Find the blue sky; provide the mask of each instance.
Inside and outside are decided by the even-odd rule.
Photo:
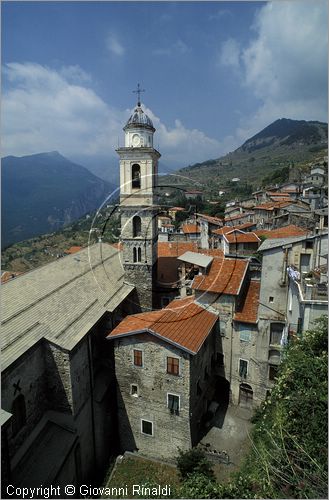
[[[217,157],[236,148],[246,139],[280,117],[327,121],[327,1],[277,0],[269,2],[2,2],[2,54],[3,86],[2,90],[3,154],[19,155],[55,150],[88,166],[97,163],[113,162],[116,157],[114,148],[123,142],[122,128],[135,104],[134,90],[138,82],[147,90],[142,96],[142,103],[153,120],[156,128],[155,144],[161,151],[163,164],[173,168]]]

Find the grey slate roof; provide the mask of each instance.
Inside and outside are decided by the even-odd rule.
[[[305,236],[299,236],[284,238],[275,238],[271,239],[271,238],[266,239],[258,249],[258,251],[265,251],[274,248],[279,247],[293,243],[305,240],[308,240],[321,237],[327,237],[329,233],[322,233],[321,235],[319,234],[311,236],[303,235]]]
[[[2,370],[7,367],[28,349],[43,337],[66,349],[71,350],[106,311],[113,311],[135,287],[124,283],[124,273],[120,258],[120,252],[109,244],[97,244],[27,273],[1,286],[2,298]]]
[[[184,262],[185,262],[197,265],[201,267],[208,267],[211,262],[213,261],[213,257],[193,252],[189,251],[188,251],[183,254],[176,259],[183,261]]]

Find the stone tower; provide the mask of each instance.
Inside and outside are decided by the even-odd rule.
[[[125,281],[135,285],[139,304],[142,311],[151,310],[153,305],[153,286],[156,269],[157,251],[157,236],[156,205],[155,189],[157,185],[158,161],[161,155],[158,151],[153,148],[153,136],[155,129],[151,120],[143,111],[140,101],[140,90],[138,85],[138,100],[136,108],[123,129],[125,134],[125,146],[116,150],[120,158],[120,200],[121,222],[121,239],[123,246],[123,265],[125,273]]]

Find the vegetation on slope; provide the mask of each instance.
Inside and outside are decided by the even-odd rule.
[[[270,396],[256,414],[252,438],[253,447],[239,472],[227,484],[217,484],[209,475],[200,473],[188,475],[179,492],[180,498],[327,498],[327,391],[328,387],[327,374],[328,357],[327,338],[327,317],[318,319],[316,328],[306,333],[303,339],[290,344],[285,353],[285,358],[281,366],[277,382]]]

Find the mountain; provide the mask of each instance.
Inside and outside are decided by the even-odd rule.
[[[269,178],[279,171],[286,172],[286,181],[298,179],[303,168],[307,168],[307,164],[327,155],[328,139],[327,124],[315,121],[295,120],[280,118],[246,141],[238,148],[222,157],[191,165],[177,171],[176,186],[181,188],[185,187],[204,190],[209,196],[217,196],[220,189],[224,190],[227,194],[236,194],[232,188],[232,183],[236,186],[248,183],[251,189],[262,187],[264,178]],[[162,177],[160,184],[174,184],[175,178]],[[231,182],[235,178],[241,179],[238,184]],[[182,181],[183,176],[191,180]]]
[[[308,122],[303,120],[300,121],[282,118],[277,120],[249,139],[240,147],[242,151],[252,152],[272,145],[279,146],[292,145],[296,144],[301,145],[310,145],[320,143],[327,143],[328,135],[327,129],[328,125],[325,123],[313,121]]]
[[[2,248],[14,243],[45,233],[54,231],[66,224],[99,207],[114,187],[109,183],[97,177],[84,167],[74,163],[64,157],[57,152],[49,152],[20,157],[9,156],[2,159]]]

